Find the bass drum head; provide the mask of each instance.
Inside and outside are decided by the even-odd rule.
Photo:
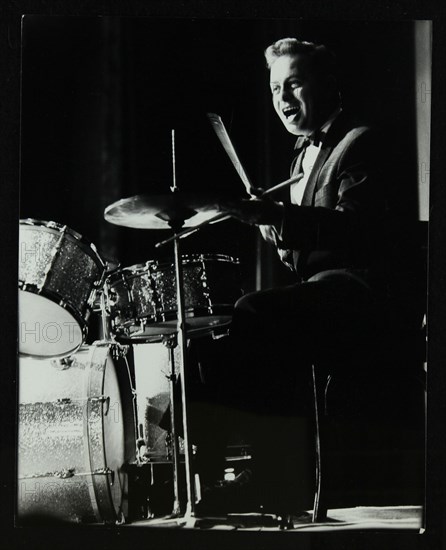
[[[82,344],[84,336],[83,331],[76,320],[67,309],[41,295],[30,292],[19,290],[19,350],[21,355],[40,357],[63,357],[73,354]]]

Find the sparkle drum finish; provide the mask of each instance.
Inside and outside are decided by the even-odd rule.
[[[108,308],[111,320],[111,329],[118,341],[129,342],[155,342],[177,331],[177,299],[174,263],[162,263],[155,261],[149,261],[144,264],[138,264],[121,270],[107,278],[105,286]],[[186,328],[189,335],[199,335],[230,323],[234,304],[242,294],[240,286],[239,260],[223,255],[182,255]]]
[[[63,357],[74,353],[85,340],[88,320],[97,289],[103,283],[106,267],[94,246],[68,227],[52,222],[27,219],[20,221],[19,244],[19,353],[24,356],[47,357]]]
[[[121,522],[126,515],[128,489],[124,465],[135,460],[136,454],[134,394],[131,389],[130,374],[122,346],[97,341],[93,346],[83,348],[76,354],[65,360],[38,360],[34,358],[20,358],[19,375],[18,517],[23,521],[43,518],[65,522]]]

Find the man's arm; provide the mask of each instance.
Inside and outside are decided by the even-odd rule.
[[[329,250],[350,249],[365,245],[364,238],[382,217],[386,207],[385,194],[385,185],[379,181],[375,140],[370,132],[364,132],[348,143],[340,143],[334,150],[321,171],[320,178],[324,185],[316,193],[316,206],[285,205],[269,200],[262,199],[234,201],[230,204],[221,205],[222,210],[245,223],[260,225],[272,225],[276,230],[267,232],[274,235],[273,243],[280,248],[298,250]]]
[[[282,221],[278,234],[283,247],[298,250],[333,250],[348,249],[365,246],[369,235],[383,221],[387,206],[387,185],[383,182],[375,138],[371,131],[365,131],[347,143],[348,136],[333,151],[320,173],[320,180],[323,184],[316,192],[314,206],[298,206],[290,204],[284,206]]]

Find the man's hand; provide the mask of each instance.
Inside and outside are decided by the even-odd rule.
[[[284,207],[281,203],[275,202],[268,199],[233,199],[229,200],[222,200],[218,206],[221,212],[229,215],[245,223],[253,225],[269,225],[280,224],[282,220]]]

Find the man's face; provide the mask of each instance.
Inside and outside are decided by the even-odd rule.
[[[319,128],[329,114],[327,110],[327,91],[311,72],[308,56],[298,54],[294,55],[284,55],[276,59],[270,69],[270,84],[274,108],[285,127],[290,133],[297,135],[308,135]]]

